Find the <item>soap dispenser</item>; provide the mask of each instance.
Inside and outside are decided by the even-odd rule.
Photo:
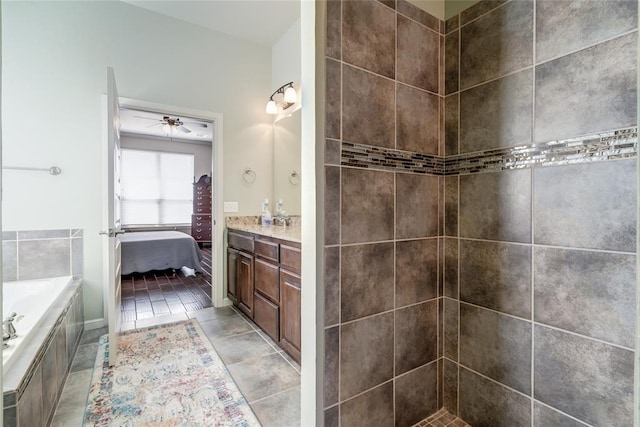
[[[261,218],[262,226],[271,226],[271,224],[272,220],[271,215],[268,209],[268,205],[269,203],[268,199],[265,199],[262,205],[262,216]]]

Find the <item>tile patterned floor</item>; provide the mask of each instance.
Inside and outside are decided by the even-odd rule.
[[[196,318],[264,427],[295,427],[300,425],[300,367],[247,317],[232,307],[215,308],[210,307],[196,310],[186,310],[189,306],[180,297],[180,292],[193,294],[202,293],[205,286],[211,286],[210,275],[202,274],[195,278],[203,281],[194,283],[180,276],[173,278],[156,274],[152,278],[129,278],[133,285],[133,300],[137,307],[136,293],[144,289],[135,283],[144,283],[151,309],[142,311],[151,312],[151,317],[138,318],[138,311],[136,306],[136,319],[125,325],[129,329],[161,324],[189,318]],[[107,332],[105,328],[84,332],[51,425],[57,427],[82,426],[85,406],[98,344],[98,338]],[[175,291],[185,311],[166,314],[161,310],[156,311],[152,301],[150,291],[164,291],[163,286],[170,293]],[[207,265],[207,252],[203,250]],[[210,250],[208,262],[210,272]],[[170,292],[168,284],[175,290]],[[125,291],[123,286],[123,300]]]
[[[461,419],[450,413],[444,408],[438,411],[434,414],[422,421],[414,425],[413,427],[472,427],[465,422]]]
[[[211,248],[203,248],[203,273],[199,273],[193,277],[187,277],[179,270],[152,271],[145,273],[134,273],[122,277],[122,321],[124,330],[140,327],[149,326],[149,322],[140,322],[146,319],[162,316],[166,316],[174,321],[186,319],[186,313],[207,308],[212,306],[211,297]]]

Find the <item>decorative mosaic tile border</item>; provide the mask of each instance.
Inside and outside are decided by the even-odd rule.
[[[353,143],[343,142],[342,144],[341,165],[363,168],[383,169],[391,171],[424,174],[445,175],[445,162],[443,157],[438,156],[405,151],[398,150]]]
[[[461,175],[536,167],[582,163],[635,157],[637,153],[637,127],[633,127],[572,138],[531,145],[481,151],[444,157],[344,142],[342,144],[341,164],[345,166],[378,169],[400,172],[437,175],[442,176]]]

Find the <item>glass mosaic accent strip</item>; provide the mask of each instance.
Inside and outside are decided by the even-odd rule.
[[[343,142],[341,164],[345,166],[378,169],[408,173],[429,174],[442,176],[460,175],[516,169],[592,162],[635,157],[637,153],[637,127],[633,127],[572,138],[529,145],[467,153],[445,157]]]
[[[378,169],[400,172],[441,175],[445,175],[445,162],[443,157],[432,155],[385,148],[353,143],[343,142],[342,149],[341,164],[344,166]]]

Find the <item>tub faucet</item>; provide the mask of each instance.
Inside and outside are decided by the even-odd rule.
[[[13,324],[17,316],[17,313],[13,312],[3,322],[3,342],[5,341],[5,337],[8,335],[10,337],[6,341],[13,339],[17,337],[17,332],[15,327]]]

